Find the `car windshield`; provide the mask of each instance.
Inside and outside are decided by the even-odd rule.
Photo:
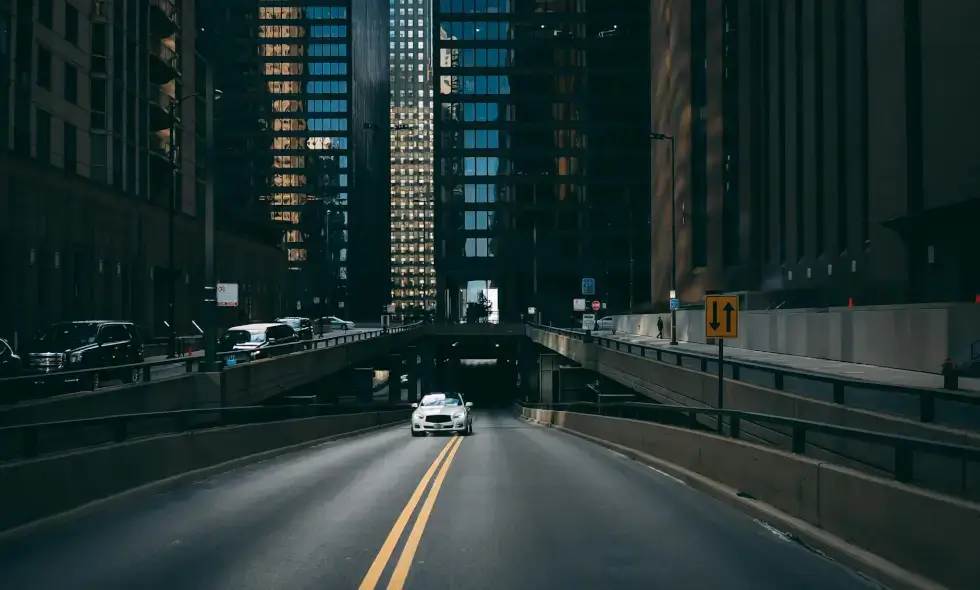
[[[98,325],[93,323],[62,323],[53,325],[38,332],[34,339],[33,344],[35,348],[42,348],[49,347],[53,349],[59,349],[69,347],[75,347],[95,343],[98,332]]]
[[[279,323],[283,323],[291,327],[295,330],[300,329],[301,323],[300,319],[296,318],[282,318],[275,320]]]
[[[343,323],[343,320],[334,316],[327,317],[328,321],[334,322]]]
[[[248,343],[261,343],[266,341],[266,336],[264,331],[233,330],[229,330],[221,338],[222,343],[228,345],[234,345]]]
[[[462,404],[461,400],[457,397],[447,397],[443,395],[431,395],[423,397],[423,398],[420,404],[423,407],[448,406],[461,406]]]

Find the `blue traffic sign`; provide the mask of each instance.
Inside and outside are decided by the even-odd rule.
[[[675,311],[679,309],[679,299],[675,298],[671,298],[670,301],[670,309],[671,311]]]
[[[582,295],[595,295],[595,278],[583,278],[581,283],[582,287]]]

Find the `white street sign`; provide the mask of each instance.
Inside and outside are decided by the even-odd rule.
[[[238,283],[218,283],[217,288],[217,307],[238,307]]]
[[[573,311],[586,311],[586,300],[583,298],[577,298],[573,300]]]

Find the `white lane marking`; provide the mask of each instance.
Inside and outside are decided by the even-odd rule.
[[[623,454],[616,451],[610,450],[611,453],[621,458],[629,460],[630,458],[627,456]]]
[[[777,529],[771,525],[765,522],[758,519],[753,519],[756,523],[774,535],[785,541],[792,541],[792,538],[786,533]]]
[[[666,472],[651,466],[647,465],[648,468],[658,473],[659,474],[677,482],[683,485],[687,485],[688,484],[684,481]]]

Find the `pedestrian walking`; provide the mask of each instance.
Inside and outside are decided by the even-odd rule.
[[[658,331],[658,333],[657,337],[662,339],[664,337],[663,333],[664,327],[663,317],[658,317],[657,325]]]

